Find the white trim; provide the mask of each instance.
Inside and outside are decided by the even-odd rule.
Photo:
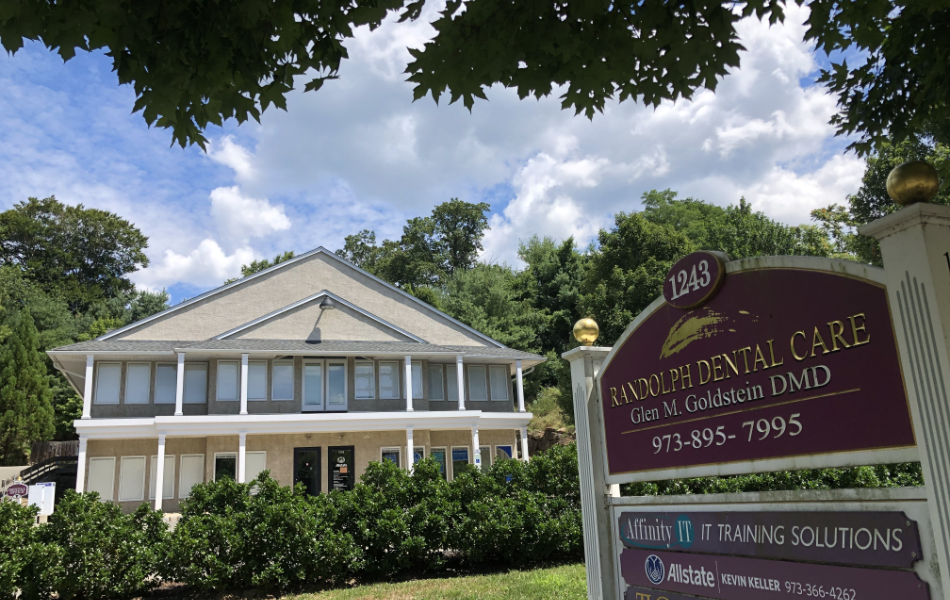
[[[110,332],[95,339],[100,340],[106,340],[177,311],[202,301],[210,297],[244,284],[275,271],[316,255],[322,254],[343,264],[389,289],[397,292],[404,298],[464,329],[500,348],[506,348],[503,344],[474,329],[395,286],[369,273],[321,246],[315,249],[273,266],[257,273],[210,291],[206,292],[170,308]]]
[[[324,290],[315,294],[253,320],[212,338],[216,340],[224,340],[240,332],[258,325],[297,308],[325,297],[329,297],[340,304],[386,327],[417,342],[427,343],[425,340],[363,309],[327,290]]]
[[[385,460],[383,455],[388,452],[394,452],[398,453],[398,457],[397,466],[403,469],[403,448],[398,446],[392,446],[388,447],[380,447],[380,461],[381,463]]]
[[[160,432],[177,437],[204,437],[214,435],[236,435],[240,430],[252,434],[313,433],[388,431],[399,430],[410,426],[420,430],[457,430],[477,427],[482,430],[517,429],[529,423],[533,413],[497,412],[485,412],[478,410],[461,411],[416,411],[412,413],[397,411],[326,413],[235,415],[162,416],[151,418],[126,418],[75,420],[74,425],[78,434],[85,439],[137,439],[156,438]]]

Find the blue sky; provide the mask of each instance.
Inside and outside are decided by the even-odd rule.
[[[108,58],[99,53],[81,54],[67,64],[38,44],[29,44],[14,56],[0,57],[0,210],[32,196],[56,195],[61,201],[106,209],[130,219],[150,237],[150,267],[132,276],[139,286],[170,290],[174,302],[215,286],[238,273],[241,264],[290,249],[300,252],[320,245],[339,249],[344,236],[368,227],[380,238],[397,236],[406,218],[429,213],[433,205],[453,197],[492,204],[491,230],[486,237],[484,259],[517,265],[517,243],[535,234],[563,238],[572,234],[583,246],[620,211],[638,210],[643,191],[669,188],[725,206],[743,197],[768,215],[788,223],[807,223],[809,210],[844,200],[859,187],[864,162],[843,151],[847,141],[834,137],[828,120],[835,110],[835,99],[813,84],[818,65],[826,61],[802,41],[807,8],[790,5],[786,24],[772,27],[749,19],[739,29],[746,48],[741,67],[721,83],[715,94],[701,90],[693,99],[650,109],[631,103],[610,105],[592,121],[560,109],[558,98],[519,101],[511,91],[493,89],[470,113],[460,105],[436,105],[428,98],[415,102],[402,72],[408,59],[407,46],[418,47],[433,34],[425,19],[413,24],[388,23],[374,32],[362,31],[348,45],[351,57],[341,69],[341,78],[315,93],[294,93],[285,112],[269,109],[260,122],[209,128],[210,151],[172,146],[168,131],[148,128],[139,114],[131,114],[135,95],[129,86],[119,87]]]

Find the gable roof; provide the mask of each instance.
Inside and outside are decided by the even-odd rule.
[[[267,269],[214,289],[184,301],[175,306],[107,333],[95,340],[107,340],[121,334],[132,330],[152,321],[176,312],[202,301],[252,281],[257,278],[319,254],[337,261],[415,303],[427,311],[458,326],[497,347],[506,348],[504,344],[467,325],[414,296],[376,276],[360,268],[349,261],[321,246],[315,249],[273,266]]]
[[[427,341],[369,312],[326,290],[322,291],[239,326],[212,338],[214,340],[223,340],[242,331],[261,324],[288,312],[324,297],[328,297],[340,304],[372,320],[381,325],[417,342]]]

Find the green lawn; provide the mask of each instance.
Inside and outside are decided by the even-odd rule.
[[[394,600],[463,600],[520,599],[569,600],[586,598],[586,584],[584,564],[576,564],[525,571],[512,571],[507,573],[434,579],[425,579],[395,583],[382,583],[294,596],[287,596],[284,600],[346,600],[369,599]]]

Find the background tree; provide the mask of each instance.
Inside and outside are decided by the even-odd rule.
[[[0,347],[0,462],[7,465],[25,464],[31,442],[50,439],[54,433],[54,414],[46,364],[38,349],[37,331],[29,311],[23,310],[8,317],[7,324],[11,332]]]
[[[281,254],[276,255],[272,261],[267,259],[255,260],[249,264],[241,266],[241,277],[228,279],[223,283],[226,285],[267,269],[281,263],[294,258],[295,254],[292,250],[286,251]]]
[[[128,0],[86,0],[82,2],[21,1],[0,4],[0,42],[10,53],[22,48],[25,39],[38,40],[68,61],[80,50],[106,49],[120,84],[131,84],[137,96],[134,107],[149,124],[170,129],[178,144],[207,144],[202,132],[210,124],[221,125],[225,119],[256,120],[270,106],[284,108],[298,77],[308,79],[303,90],[316,90],[339,73],[341,61],[348,57],[345,44],[359,26],[378,27],[390,12],[399,14],[402,21],[419,19],[426,0],[169,0],[145,5]],[[699,88],[713,89],[740,61],[739,19],[752,14],[773,23],[784,21],[785,0],[701,0],[671,3],[666,0],[635,0],[571,2],[509,2],[505,0],[449,0],[433,24],[437,34],[420,49],[410,49],[409,80],[415,83],[414,98],[447,96],[470,107],[494,84],[517,90],[519,98],[547,96],[563,85],[562,106],[591,117],[611,99],[640,101],[649,106],[691,96]],[[908,135],[938,128],[932,125],[943,113],[950,90],[947,56],[950,51],[950,0],[809,0],[811,15],[805,37],[833,57],[869,56],[864,64],[835,59],[821,79],[838,97],[843,110],[836,120],[840,132],[859,134],[856,146],[862,153],[889,134],[901,141]]]
[[[121,296],[134,290],[134,284],[125,276],[149,264],[144,252],[148,239],[135,226],[115,214],[100,210],[62,204],[53,197],[40,200],[31,198],[0,214],[0,264],[15,265],[27,273],[29,278],[48,292],[53,292],[66,300],[72,310],[81,311],[98,301]]]

